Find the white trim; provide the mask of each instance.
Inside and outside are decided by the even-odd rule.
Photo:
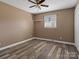
[[[66,44],[72,45],[76,45],[74,43],[61,41],[49,39],[41,38],[37,37],[34,37],[30,38],[20,42],[14,43],[10,45],[3,47],[0,48],[0,51],[10,48],[12,48],[13,47],[24,43],[34,39],[38,39],[43,40],[55,42]]]
[[[24,43],[34,39],[34,37],[27,39],[26,40],[15,43],[12,44],[7,46],[3,47],[0,48],[0,51],[13,47]]]
[[[42,38],[36,37],[34,37],[34,39],[38,39],[43,40],[55,42],[66,44],[73,45],[75,45],[75,43],[67,42],[55,40]]]

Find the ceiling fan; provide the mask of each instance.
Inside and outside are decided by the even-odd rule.
[[[31,0],[27,0],[30,2],[34,4],[34,5],[29,7],[29,8],[38,7],[40,10],[42,5],[42,7],[50,7],[47,5],[41,4],[46,1],[44,0],[37,0],[33,1]]]

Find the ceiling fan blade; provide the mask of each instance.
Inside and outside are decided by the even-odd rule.
[[[32,5],[34,6],[30,6],[29,8],[35,7],[37,5]]]
[[[38,1],[39,0],[35,0],[36,4]]]
[[[30,0],[27,0],[30,2],[36,4],[36,3]]]
[[[44,2],[46,0],[39,0],[38,4],[40,4]]]
[[[44,7],[50,7],[47,5],[40,5]]]

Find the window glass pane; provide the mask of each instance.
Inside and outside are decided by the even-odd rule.
[[[56,15],[47,15],[49,16],[44,16],[44,27],[47,28],[56,28]]]

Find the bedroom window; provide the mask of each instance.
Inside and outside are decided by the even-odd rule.
[[[56,15],[47,15],[49,16],[44,16],[44,28],[56,28],[57,27],[56,22]]]

